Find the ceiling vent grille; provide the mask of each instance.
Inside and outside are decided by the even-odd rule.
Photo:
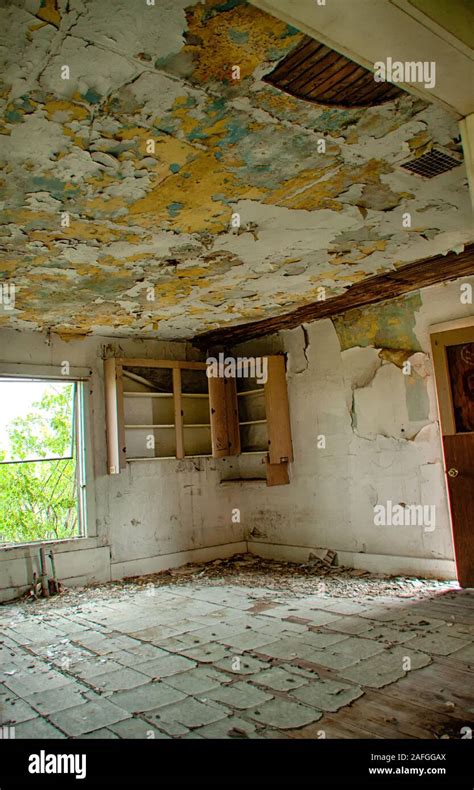
[[[430,151],[416,158],[407,161],[400,165],[402,168],[425,178],[432,178],[453,169],[461,164],[462,160],[456,158],[452,155],[439,148],[432,148]]]

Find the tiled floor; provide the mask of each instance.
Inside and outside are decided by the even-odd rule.
[[[465,727],[474,727],[471,668],[474,663],[474,592],[451,589],[416,600],[383,597],[349,598],[276,592],[266,587],[246,587],[222,579],[215,583],[192,578],[187,584],[100,589],[100,595],[75,593],[71,604],[67,596],[35,603],[8,604],[0,607],[0,704],[1,724],[13,728],[15,738],[178,738],[393,737],[461,737]]]

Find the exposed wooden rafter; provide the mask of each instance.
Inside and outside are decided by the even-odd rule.
[[[209,348],[218,345],[228,345],[298,326],[305,323],[342,313],[348,310],[392,299],[420,288],[440,283],[463,276],[474,275],[474,244],[469,244],[461,253],[449,252],[445,255],[439,255],[402,266],[397,270],[367,278],[349,288],[342,295],[302,306],[291,312],[270,318],[206,332],[197,336],[193,341],[196,345]]]
[[[315,103],[341,107],[360,107],[375,106],[403,95],[404,91],[389,82],[376,82],[371,71],[355,63],[341,54],[306,35],[302,42],[283,59],[270,74],[265,75],[263,81],[298,98]]]

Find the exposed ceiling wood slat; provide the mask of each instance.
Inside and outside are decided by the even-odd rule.
[[[299,81],[305,81],[312,70],[316,73],[319,69],[321,63],[324,63],[330,54],[326,47],[322,46],[317,52],[301,61],[296,68],[291,67],[285,70],[280,77],[280,85],[288,87],[293,84],[298,85]],[[293,90],[297,90],[296,86]]]
[[[301,47],[298,47],[278,64],[272,73],[277,80],[284,80],[289,73],[298,73],[298,69],[302,66],[305,68],[304,64],[312,58],[316,58],[321,51],[323,57],[326,48],[322,43],[310,39],[309,44]]]
[[[362,84],[356,95],[356,100],[360,103],[370,102],[375,97],[381,97],[386,100],[393,95],[395,96],[400,94],[400,91],[397,87],[390,83],[378,83],[371,77],[370,81],[366,81],[365,85]]]
[[[334,91],[330,89],[340,90],[339,85],[342,80],[349,81],[353,74],[358,72],[357,64],[348,64],[341,68],[339,63],[337,66],[327,69],[326,75],[322,75],[324,81],[321,85],[321,91],[327,99],[329,93]],[[309,88],[308,96],[311,97],[313,92],[311,85]],[[346,98],[346,94],[344,94],[344,98]]]
[[[345,80],[344,93],[344,100],[351,101],[354,95],[358,95],[358,91],[367,84],[367,74],[366,70],[359,66],[353,74]],[[329,101],[340,94],[340,86],[336,85],[334,89],[326,92],[326,100]]]
[[[263,336],[284,329],[294,328],[302,324],[342,313],[352,309],[392,299],[423,287],[437,284],[465,276],[474,275],[474,244],[469,244],[462,253],[451,252],[415,262],[404,266],[397,270],[374,276],[352,286],[343,294],[322,302],[315,302],[301,307],[289,313],[255,322],[210,331],[197,336],[194,341],[199,346],[210,348],[216,345],[228,345]]]
[[[333,105],[341,107],[362,107],[383,103],[403,94],[401,89],[389,82],[379,83],[375,82],[372,72],[364,68],[332,49],[306,36],[301,43],[277,65],[273,72],[263,78],[265,82],[298,98],[316,103]]]
[[[307,93],[307,86],[312,87],[316,81],[319,85],[324,78],[324,75],[331,67],[337,71],[340,67],[338,53],[329,51],[325,54],[324,58],[320,58],[314,65],[312,59],[308,59],[310,68],[295,80],[290,80],[289,87],[293,90],[298,91],[303,93]]]
[[[296,47],[281,61],[276,66],[273,73],[278,74],[284,74],[291,68],[295,67],[305,60],[311,55],[316,53],[326,47],[322,43],[307,37],[304,43]]]

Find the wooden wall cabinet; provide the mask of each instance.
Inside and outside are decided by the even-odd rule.
[[[206,362],[114,358],[104,359],[108,470],[109,474],[118,474],[125,468],[127,462],[163,458],[209,457],[222,458],[252,453],[261,454],[266,466],[267,485],[281,485],[289,482],[288,465],[293,459],[284,356],[268,356],[268,379],[263,386],[250,379],[225,377],[206,377]]]

